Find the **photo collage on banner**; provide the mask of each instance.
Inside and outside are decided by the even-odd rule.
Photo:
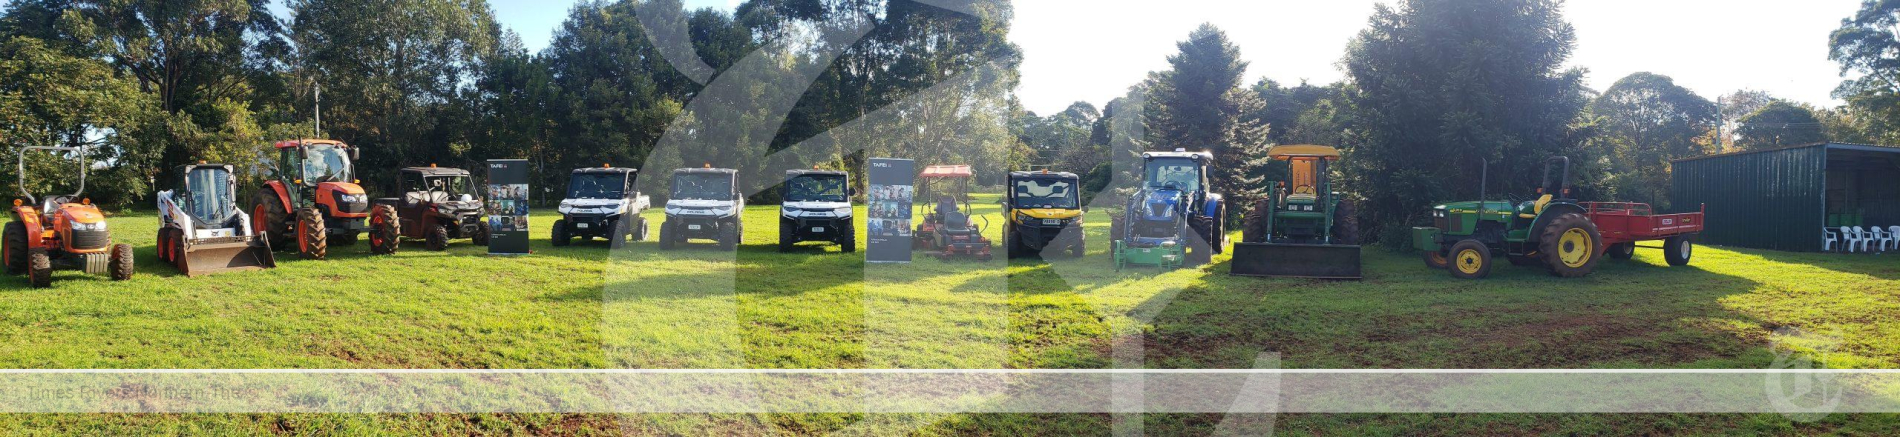
[[[528,238],[530,233],[529,208],[528,162],[524,160],[490,160],[489,165],[486,210],[491,239],[489,247],[489,254],[530,254]]]
[[[899,159],[873,158],[870,162],[868,178],[867,208],[869,213],[867,226],[868,236],[868,261],[875,263],[903,263],[911,261],[915,167],[914,161]]]

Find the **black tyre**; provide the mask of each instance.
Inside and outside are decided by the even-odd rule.
[[[794,244],[793,239],[794,225],[788,221],[781,221],[779,235],[778,248],[781,253],[790,252],[793,248]]]
[[[662,250],[671,250],[675,247],[676,241],[675,223],[669,221],[662,224],[660,232],[659,245]]]
[[[630,242],[643,242],[648,240],[650,235],[649,222],[643,217],[635,217],[635,225],[634,230],[630,237]]]
[[[1211,246],[1212,254],[1224,254],[1229,243],[1227,232],[1227,216],[1225,210],[1225,202],[1216,208],[1215,213],[1209,221],[1208,227],[1211,238],[1208,239]]]
[[[610,229],[607,237],[610,249],[620,249],[624,248],[632,232],[631,227],[634,225],[630,219],[624,217],[615,221],[613,228]]]
[[[1609,247],[1606,255],[1615,260],[1629,260],[1633,258],[1636,247],[1634,243],[1619,243]]]
[[[854,223],[847,221],[841,230],[842,234],[840,244],[842,251],[846,253],[853,253],[857,251],[857,240],[855,227]]]
[[[1264,198],[1255,202],[1254,207],[1244,216],[1244,225],[1242,231],[1242,241],[1248,243],[1268,243],[1270,227],[1268,217],[1273,205],[1272,198]]]
[[[1352,201],[1340,201],[1335,210],[1332,234],[1332,243],[1343,245],[1357,245],[1361,244],[1357,211],[1357,203]]]
[[[471,237],[473,244],[484,247],[489,245],[490,232],[485,222],[477,226],[476,230]]]
[[[1585,216],[1575,213],[1566,213],[1559,216],[1546,227],[1539,241],[1539,250],[1553,275],[1566,278],[1575,278],[1587,276],[1594,271],[1603,254],[1600,234],[1596,226]]]
[[[398,251],[401,243],[401,233],[399,217],[394,207],[390,205],[378,205],[372,208],[369,224],[372,253],[378,255],[393,255]]]
[[[322,260],[327,257],[328,233],[320,213],[313,208],[299,210],[297,214],[297,247],[299,252],[305,259]]]
[[[270,246],[274,248],[293,248],[297,246],[292,245],[293,235],[289,226],[290,218],[290,212],[284,209],[283,204],[276,194],[268,188],[264,188],[254,195],[252,213],[253,231],[262,235],[267,239]]]
[[[43,248],[28,249],[26,260],[26,270],[31,286],[35,288],[44,288],[51,285],[52,265],[48,251]]]
[[[108,266],[111,279],[118,281],[130,280],[135,275],[134,254],[133,247],[128,244],[117,244],[112,247],[109,255]]]
[[[1023,251],[1018,233],[1014,229],[1014,225],[1005,226],[1004,233],[1004,244],[1007,259],[1015,259],[1021,256]]]
[[[173,264],[181,273],[188,271],[188,256],[185,255],[185,243],[181,229],[171,229],[170,247],[168,246],[171,255],[171,259],[167,261]]]
[[[736,250],[739,242],[740,235],[738,227],[737,224],[726,226],[721,227],[719,237],[719,242],[721,250]]]
[[[1670,266],[1677,267],[1685,266],[1689,264],[1693,255],[1693,244],[1688,238],[1681,236],[1667,238],[1664,244],[1665,259]]]
[[[553,246],[560,247],[564,247],[570,245],[572,240],[568,230],[567,222],[564,220],[557,220],[553,225],[551,231],[551,241]]]
[[[0,256],[4,258],[5,270],[8,275],[15,275],[23,273],[27,270],[28,260],[27,250],[28,246],[26,231],[23,223],[16,221],[9,221],[4,228],[4,236],[0,243],[0,251],[4,251]]]
[[[1450,263],[1448,258],[1445,254],[1438,251],[1429,251],[1422,251],[1422,259],[1427,267],[1433,269],[1448,269]]]
[[[1449,269],[1454,277],[1471,280],[1484,279],[1489,275],[1493,262],[1490,250],[1485,244],[1476,240],[1465,240],[1453,245],[1449,259],[1451,265]]]
[[[449,238],[446,226],[437,225],[430,225],[429,229],[425,235],[425,247],[431,251],[442,251],[446,250]]]

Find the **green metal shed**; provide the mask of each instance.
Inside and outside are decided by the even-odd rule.
[[[1900,148],[1859,144],[1823,143],[1785,148],[1743,152],[1677,160],[1672,163],[1672,203],[1679,213],[1707,207],[1705,230],[1700,237],[1701,244],[1815,253],[1823,250],[1824,228],[1843,226],[1900,226]]]

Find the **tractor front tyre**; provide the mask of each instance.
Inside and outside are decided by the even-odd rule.
[[[1224,254],[1229,242],[1225,206],[1224,202],[1216,208],[1215,214],[1210,220],[1208,227],[1210,234],[1208,240],[1212,248],[1212,254]]]
[[[254,196],[252,213],[253,227],[253,232],[258,233],[268,240],[269,245],[274,248],[281,248],[290,247],[291,237],[285,232],[290,213],[284,209],[282,201],[272,192],[268,189],[262,189]]]
[[[1273,204],[1272,199],[1262,199],[1254,203],[1254,208],[1245,215],[1242,233],[1242,242],[1249,243],[1268,243],[1270,225],[1268,221],[1268,216]]]
[[[26,270],[32,288],[44,288],[50,286],[53,267],[47,250],[43,248],[28,249],[26,257]]]
[[[1636,247],[1634,243],[1618,243],[1620,244],[1611,245],[1606,253],[1611,259],[1620,261],[1629,260],[1633,258]]]
[[[1673,267],[1681,267],[1689,264],[1693,254],[1693,244],[1688,238],[1681,236],[1667,238],[1663,246],[1667,263]]]
[[[1539,252],[1543,254],[1552,275],[1567,278],[1577,278],[1586,276],[1592,273],[1602,257],[1601,235],[1594,223],[1584,216],[1576,213],[1566,213],[1559,216],[1546,227],[1539,243]]]
[[[1449,268],[1450,261],[1444,253],[1437,251],[1428,250],[1423,252],[1422,258],[1425,264],[1428,268],[1441,270]]]
[[[26,231],[22,222],[11,221],[5,224],[3,241],[0,241],[0,253],[0,257],[4,257],[5,270],[8,275],[16,275],[26,272],[28,264],[28,245]]]
[[[299,253],[306,259],[315,260],[322,260],[327,257],[328,235],[322,216],[315,208],[299,210],[297,216],[296,233]]]
[[[425,225],[429,228],[425,235],[425,247],[431,251],[445,251],[447,247],[449,237],[446,227],[439,224]]]
[[[129,280],[134,276],[135,271],[133,247],[128,244],[117,244],[112,247],[110,253],[108,261],[108,267],[111,279],[117,281]]]
[[[1475,280],[1487,278],[1490,272],[1493,262],[1489,247],[1483,243],[1476,240],[1463,240],[1452,247],[1450,259],[1452,263],[1450,270],[1453,276],[1460,279]]]
[[[401,241],[401,234],[399,218],[394,207],[389,205],[377,205],[372,209],[369,221],[371,246],[372,253],[378,255],[392,255],[398,252]]]
[[[564,220],[558,220],[554,222],[551,231],[551,241],[553,246],[560,247],[564,247],[570,245],[572,241],[568,231],[568,223]]]

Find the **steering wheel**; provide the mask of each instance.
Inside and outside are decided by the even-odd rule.
[[[47,198],[47,202],[51,205],[55,207],[72,202],[71,196],[61,195]]]

